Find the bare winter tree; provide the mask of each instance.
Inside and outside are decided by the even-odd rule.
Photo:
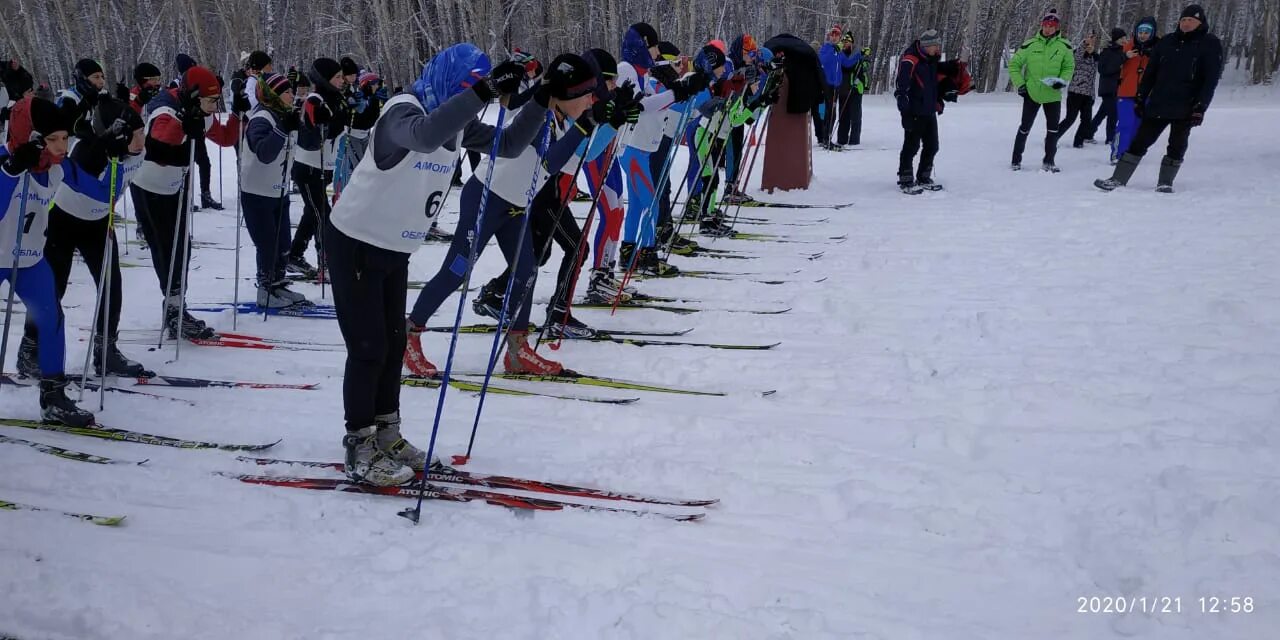
[[[633,22],[646,21],[658,28],[663,37],[690,52],[713,37],[727,41],[748,32],[762,41],[783,32],[816,42],[836,23],[853,33],[858,45],[873,48],[871,91],[883,91],[891,84],[896,57],[920,32],[933,27],[943,32],[946,55],[968,60],[980,92],[1005,89],[1000,72],[1014,47],[1034,32],[1040,15],[1052,6],[1064,17],[1064,33],[1076,42],[1088,33],[1106,34],[1115,25],[1129,30],[1140,16],[1154,15],[1164,31],[1172,30],[1185,0],[815,0],[734,2],[703,0],[353,0],[0,0],[0,56],[18,57],[36,76],[57,88],[68,84],[75,59],[88,56],[100,60],[114,79],[128,82],[133,65],[145,59],[172,73],[174,56],[182,51],[225,76],[235,68],[242,53],[258,49],[270,52],[281,70],[292,64],[305,68],[314,57],[348,55],[397,84],[410,84],[429,55],[453,43],[470,40],[500,60],[514,46],[549,58],[559,52],[601,47],[617,51],[624,30]],[[1275,0],[1221,0],[1205,2],[1212,25],[1237,67],[1244,66],[1252,83],[1270,83],[1280,67],[1280,4]]]

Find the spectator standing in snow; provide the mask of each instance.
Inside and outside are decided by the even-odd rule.
[[[1098,126],[1106,120],[1105,141],[1108,146],[1113,145],[1116,133],[1117,117],[1117,91],[1119,86],[1121,69],[1126,59],[1124,52],[1124,45],[1127,41],[1127,35],[1123,29],[1115,28],[1111,30],[1109,43],[1100,53],[1097,60],[1099,109],[1093,118],[1085,142],[1093,143]]]
[[[835,25],[828,33],[826,41],[819,50],[819,58],[826,87],[823,102],[819,107],[819,118],[821,122],[818,133],[819,142],[824,148],[834,149],[830,136],[835,130],[835,122],[838,116],[836,97],[842,82],[843,70],[846,65],[853,66],[852,44],[850,42],[848,54],[841,50],[843,31],[839,25]]]
[[[1154,17],[1149,16],[1141,19],[1135,27],[1134,37],[1125,47],[1125,59],[1121,71],[1117,97],[1118,125],[1111,156],[1111,160],[1113,164],[1126,152],[1139,126],[1140,116],[1136,111],[1134,105],[1142,75],[1148,63],[1150,53],[1159,41]]]
[[[1191,129],[1203,123],[1205,113],[1212,100],[1222,69],[1222,48],[1219,39],[1208,31],[1207,17],[1200,5],[1191,4],[1182,11],[1177,33],[1164,38],[1152,49],[1134,103],[1141,123],[1133,141],[1116,166],[1111,178],[1094,182],[1097,187],[1108,191],[1126,184],[1150,146],[1154,144],[1166,128],[1170,129],[1167,151],[1159,171],[1157,191],[1171,194],[1173,181],[1179,170],[1188,147]]]
[[[934,184],[931,178],[933,159],[939,148],[937,117],[940,105],[938,90],[938,64],[940,60],[942,43],[939,33],[930,28],[908,47],[901,57],[897,71],[895,95],[904,133],[898,173],[898,185],[904,193],[918,194],[925,188],[932,188]],[[916,153],[922,149],[918,172],[914,172],[912,166]]]
[[[1096,36],[1092,34],[1085,37],[1082,47],[1076,52],[1074,74],[1068,89],[1066,114],[1059,127],[1061,137],[1068,132],[1078,116],[1080,121],[1073,143],[1073,148],[1083,148],[1084,140],[1089,136],[1097,77],[1097,65],[1099,56],[1095,49]]]
[[[1050,9],[1042,18],[1041,27],[1037,34],[1023,43],[1007,64],[1011,82],[1023,100],[1022,115],[1013,150],[1011,168],[1016,171],[1021,169],[1022,156],[1030,130],[1039,111],[1044,110],[1046,132],[1043,171],[1058,173],[1055,160],[1062,97],[1061,90],[1067,87],[1073,77],[1075,64],[1071,45],[1059,34],[1060,20],[1055,9]]]
[[[839,146],[860,144],[862,109],[862,95],[866,85],[866,75],[869,62],[864,59],[869,53],[869,47],[856,52],[851,32],[846,32],[841,38],[840,49],[842,77],[836,95],[839,104],[836,137],[836,141]]]

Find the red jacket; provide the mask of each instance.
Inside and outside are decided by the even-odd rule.
[[[1125,60],[1121,68],[1120,81],[1117,92],[1117,98],[1132,98],[1136,97],[1141,77],[1148,63],[1149,57],[1145,52],[1141,52],[1136,55]],[[1123,47],[1126,53],[1134,49],[1134,42],[1129,42]],[[1150,50],[1149,46],[1146,51]]]

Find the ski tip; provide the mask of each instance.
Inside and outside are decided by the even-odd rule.
[[[250,445],[224,445],[217,448],[230,451],[259,451],[268,449],[282,442],[282,438],[269,443]]]
[[[469,461],[469,455],[455,455],[451,457],[452,466],[462,466],[466,465]]]
[[[759,393],[763,397],[769,397],[775,395],[777,392],[776,388],[771,390],[765,390]]]

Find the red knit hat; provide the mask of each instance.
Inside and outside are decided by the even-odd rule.
[[[183,92],[194,97],[214,97],[219,96],[221,92],[216,76],[206,67],[196,65],[184,72],[182,85]]]

